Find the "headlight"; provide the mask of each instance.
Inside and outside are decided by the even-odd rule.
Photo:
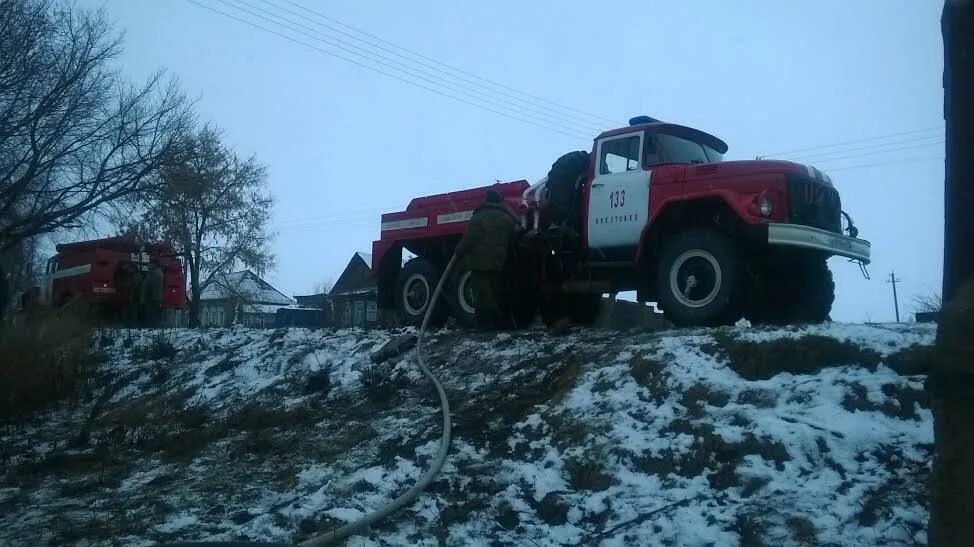
[[[773,211],[773,204],[769,196],[763,193],[759,198],[758,202],[759,210],[762,216],[766,217],[770,217]]]

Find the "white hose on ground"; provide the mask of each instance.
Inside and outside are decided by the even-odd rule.
[[[326,545],[346,538],[396,512],[420,494],[436,477],[443,465],[448,453],[451,437],[451,424],[449,403],[445,392],[439,380],[426,365],[422,356],[422,341],[433,309],[442,290],[443,285],[456,260],[456,256],[453,256],[443,272],[430,301],[422,324],[418,333],[415,353],[418,367],[434,386],[439,396],[443,421],[443,429],[438,454],[427,471],[414,486],[388,504],[356,521],[322,535],[310,539],[299,544],[300,547],[314,547]]]

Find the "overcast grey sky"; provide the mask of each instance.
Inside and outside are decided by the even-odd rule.
[[[910,134],[782,155],[808,162],[831,174],[849,211],[873,246],[872,281],[863,280],[857,266],[836,258],[830,262],[838,283],[834,319],[882,321],[894,318],[890,288],[883,280],[893,268],[901,279],[901,310],[911,310],[910,297],[939,289],[942,264],[943,182],[942,55],[939,19],[942,3],[934,0],[723,1],[615,1],[596,9],[592,2],[449,2],[383,2],[294,0],[327,16],[476,75],[607,119],[588,124],[566,115],[551,123],[579,136],[569,136],[510,119],[370,71],[180,0],[83,0],[83,5],[103,6],[127,33],[123,67],[137,79],[162,66],[176,74],[191,93],[200,93],[200,117],[220,125],[239,154],[254,154],[270,168],[270,186],[277,199],[275,216],[277,268],[268,278],[288,294],[308,292],[317,281],[337,278],[354,251],[369,251],[378,233],[380,212],[402,209],[410,198],[505,180],[542,178],[557,155],[576,149],[589,149],[596,133],[640,113],[697,127],[722,137],[731,147],[727,159],[741,159],[898,133]],[[352,55],[248,14],[222,0],[194,0],[343,55]],[[264,10],[274,7],[263,0],[240,0]],[[280,12],[313,29],[315,21]],[[298,13],[314,17],[281,0],[271,0]]]

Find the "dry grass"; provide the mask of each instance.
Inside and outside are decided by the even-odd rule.
[[[664,373],[665,366],[657,360],[643,355],[636,355],[630,359],[630,373],[636,382],[649,390],[655,400],[661,401],[667,393],[668,389],[665,371]]]
[[[23,419],[58,402],[88,393],[99,365],[103,360],[93,348],[91,323],[79,315],[47,313],[33,316],[29,321],[0,325],[0,422],[11,422]]]
[[[569,484],[577,490],[587,490],[596,492],[600,492],[606,490],[613,485],[615,479],[611,472],[607,471],[600,459],[590,458],[585,459],[577,459],[570,460],[565,464],[565,468],[569,476]]]
[[[813,374],[827,367],[847,365],[860,365],[870,368],[875,367],[881,360],[880,355],[874,351],[862,348],[853,343],[816,335],[808,335],[795,339],[784,339],[760,342],[755,342],[739,340],[719,332],[714,338],[728,356],[729,366],[743,378],[749,380],[765,380],[785,371],[794,374]]]

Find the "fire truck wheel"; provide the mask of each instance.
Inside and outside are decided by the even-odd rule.
[[[666,318],[676,326],[704,326],[733,324],[741,317],[740,304],[743,295],[740,253],[730,237],[714,229],[698,228],[679,233],[663,243],[657,275],[657,281],[661,304]]]
[[[410,259],[402,268],[398,277],[397,292],[397,302],[404,324],[412,326],[418,326],[422,324],[429,304],[441,275],[441,270],[431,262],[421,257]],[[430,326],[440,326],[445,324],[447,307],[443,303],[442,294],[430,318]]]
[[[758,276],[751,292],[752,297],[745,315],[751,323],[778,325],[796,323],[816,323],[828,320],[834,299],[835,285],[825,257],[811,255],[789,257],[788,261],[766,269]]]
[[[468,269],[463,268],[456,271],[456,273],[451,275],[450,283],[446,289],[451,312],[453,316],[461,326],[471,328],[476,325],[476,315],[474,305],[474,297],[472,280],[472,271]]]

